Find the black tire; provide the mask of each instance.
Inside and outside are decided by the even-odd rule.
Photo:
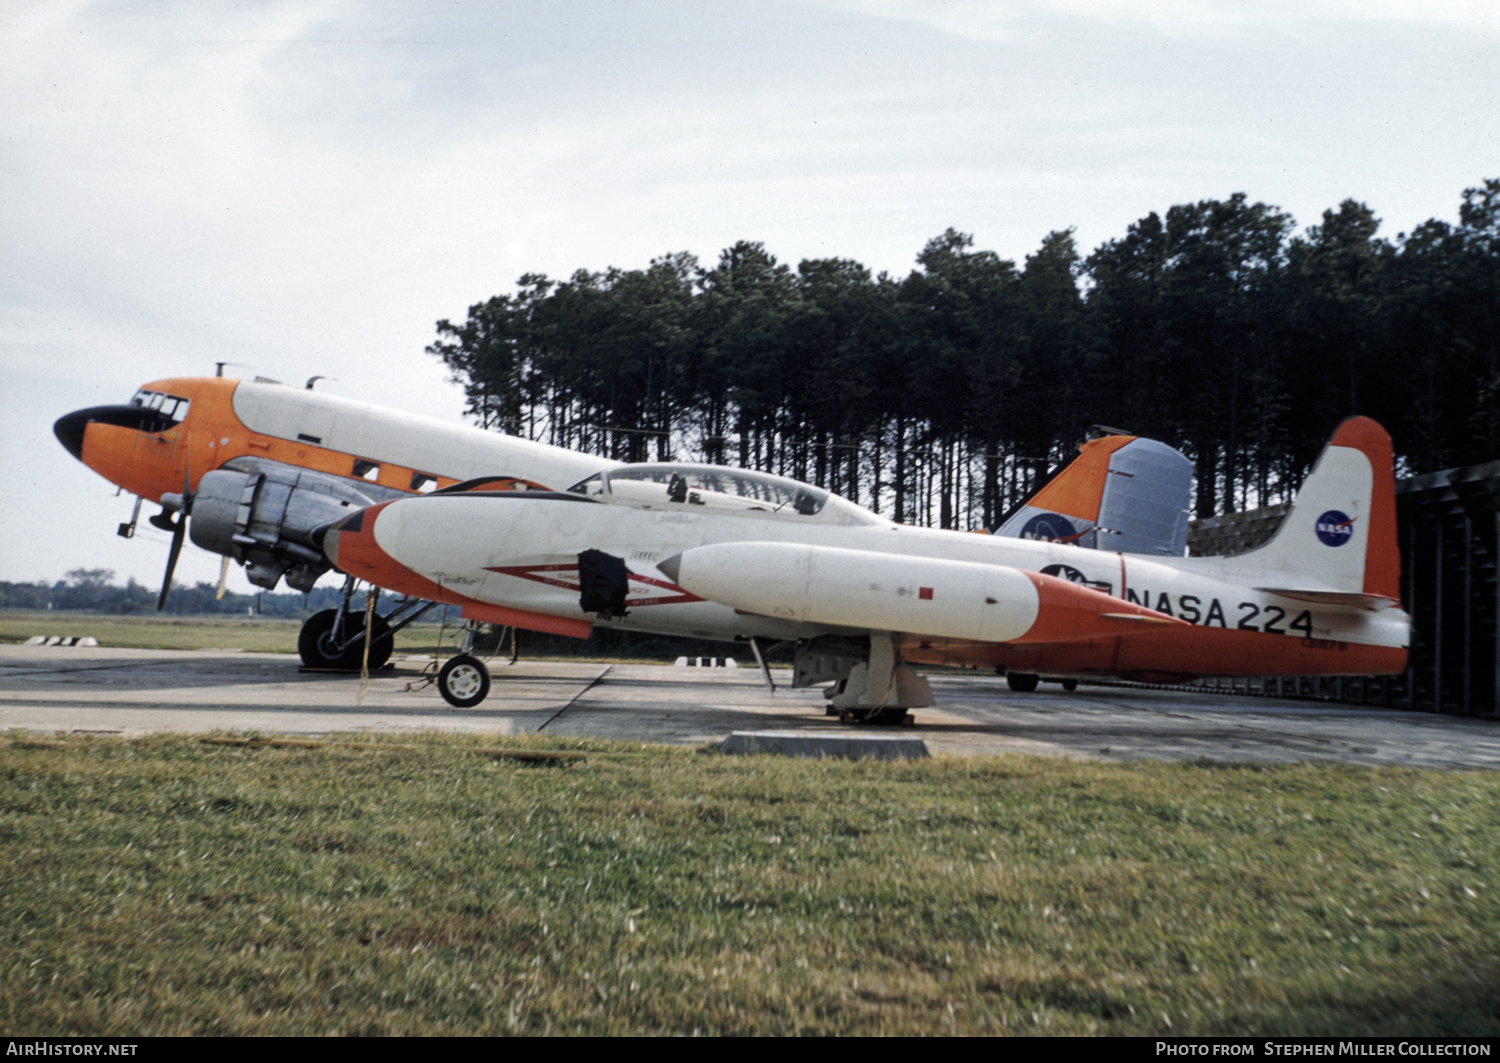
[[[1039,676],[1031,674],[1008,672],[1006,678],[1010,690],[1019,693],[1030,693],[1036,690],[1039,682]]]
[[[299,633],[298,642],[299,654],[305,666],[311,668],[342,670],[357,670],[360,666],[360,657],[350,653],[350,648],[346,647],[341,649],[332,645],[329,638],[339,610],[327,609],[314,614],[305,621]],[[355,621],[351,613],[345,616],[345,631]]]
[[[1079,681],[1075,678],[1068,678],[1060,681],[1060,685],[1065,692],[1073,692],[1077,690]]]
[[[837,710],[841,721],[848,724],[878,726],[897,726],[905,724],[909,718],[907,710],[903,708],[893,709],[889,708],[873,709],[856,708]]]
[[[459,655],[448,660],[441,668],[438,676],[437,685],[442,697],[451,705],[458,708],[466,708],[476,706],[485,699],[490,689],[490,676],[484,664],[476,658],[466,655]]]
[[[332,645],[329,637],[339,611],[328,609],[315,614],[306,621],[299,632],[298,645],[299,654],[305,666],[311,668],[353,671],[360,671],[364,661],[363,639],[340,649]],[[393,651],[394,639],[386,620],[377,614],[372,620],[371,627],[372,640],[368,666],[372,671],[387,663]],[[352,612],[345,615],[344,633],[362,632],[364,615]]]

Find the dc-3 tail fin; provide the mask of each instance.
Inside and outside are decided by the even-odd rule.
[[[1065,542],[1108,551],[1178,557],[1185,555],[1193,465],[1177,451],[1158,441],[1127,435],[1111,435],[1090,440],[1081,446],[1079,455],[995,531],[997,536]]]
[[[1276,535],[1265,545],[1236,559],[1260,588],[1310,600],[1373,602],[1380,599],[1400,600],[1400,557],[1397,539],[1393,449],[1390,437],[1381,425],[1366,417],[1352,417],[1340,425],[1313,468]]]

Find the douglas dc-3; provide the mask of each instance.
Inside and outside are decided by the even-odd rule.
[[[466,615],[583,638],[596,626],[749,642],[761,661],[761,639],[795,644],[794,685],[829,684],[830,705],[848,721],[891,719],[932,703],[930,689],[910,663],[967,665],[1002,671],[1015,691],[1034,690],[1040,678],[1120,677],[1169,683],[1204,676],[1396,674],[1406,663],[1410,618],[1401,610],[1392,445],[1383,427],[1357,416],[1339,425],[1272,541],[1238,557],[1200,558],[1091,549],[1043,538],[1006,538],[899,525],[814,486],[761,473],[690,464],[617,465],[592,472],[565,491],[458,490],[377,503],[347,517],[317,536],[329,562],[347,574],[415,598],[461,604]],[[476,705],[489,691],[483,663],[463,655],[450,659],[439,676],[440,692],[454,705]]]
[[[313,379],[302,390],[266,380],[245,381],[215,377],[166,379],[145,384],[128,403],[79,410],[59,418],[53,428],[60,442],[86,465],[137,498],[130,522],[119,524],[119,535],[132,537],[143,500],[164,507],[148,521],[173,535],[158,607],[165,604],[177,558],[190,528],[193,543],[224,556],[221,586],[231,560],[243,566],[250,583],[271,590],[284,577],[291,587],[305,591],[331,569],[314,534],[331,523],[374,503],[447,488],[480,477],[490,489],[564,486],[617,462],[519,438],[357,402],[313,390]],[[345,580],[343,608],[316,613],[304,625],[298,641],[303,662],[312,667],[358,669],[364,661],[364,624],[350,622],[348,602],[356,581]],[[391,654],[394,631],[417,618],[431,603],[412,600],[373,621],[368,664],[378,668]]]
[[[137,498],[130,522],[119,524],[119,535],[133,536],[143,500],[163,506],[149,522],[173,535],[158,607],[165,604],[184,539],[223,556],[221,589],[231,561],[243,566],[251,584],[270,589],[282,580],[304,591],[332,567],[322,550],[322,529],[369,505],[434,492],[536,490],[567,485],[620,463],[573,451],[344,399],[304,389],[264,380],[240,381],[216,377],[167,379],[148,383],[128,403],[80,410],[61,417],[53,429],[64,446],[85,464]],[[1160,555],[1183,554],[1191,466],[1180,454],[1159,442],[1113,433],[1084,443],[1080,456],[1052,480],[996,534]],[[428,598],[414,597],[372,620],[369,656],[364,653],[365,626],[347,608],[356,582],[352,569],[344,584],[344,606],[309,617],[298,641],[304,664],[315,668],[379,667],[390,656],[394,633],[438,600],[458,604],[467,619],[577,634],[588,631],[575,609],[557,617],[462,593],[463,577]],[[868,655],[868,637],[837,633],[799,644],[798,681],[813,681],[831,668],[836,679]],[[741,623],[719,630],[694,621],[667,629],[712,630],[715,637],[747,637]],[[805,630],[779,623],[771,634]],[[830,513],[849,504],[834,499]]]

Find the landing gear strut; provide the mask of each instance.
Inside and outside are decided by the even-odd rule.
[[[365,622],[363,615],[350,609],[350,602],[356,583],[353,577],[348,577],[343,588],[343,599],[339,608],[320,611],[309,618],[303,625],[298,638],[298,650],[305,667],[323,670],[359,671],[364,663]],[[373,670],[386,664],[394,650],[394,634],[424,614],[437,603],[408,598],[386,615],[375,614],[370,619],[371,640],[368,667]]]
[[[868,658],[853,666],[845,678],[834,685],[828,708],[837,711],[841,723],[898,725],[907,721],[909,708],[927,707],[934,704],[929,683],[899,660],[892,634],[876,632],[870,635]]]

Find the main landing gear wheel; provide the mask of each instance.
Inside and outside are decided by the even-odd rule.
[[[1029,693],[1035,691],[1039,682],[1039,676],[1032,674],[1027,674],[1008,672],[1006,676],[1006,680],[1010,690],[1019,693]]]
[[[442,696],[450,705],[459,708],[473,707],[484,700],[490,690],[490,676],[484,664],[476,658],[466,655],[459,655],[448,660],[439,671],[437,685]]]
[[[1078,680],[1074,678],[1060,679],[1060,685],[1065,692],[1073,692],[1077,690],[1078,684]]]
[[[304,623],[298,637],[298,650],[304,665],[310,668],[359,671],[364,663],[363,638],[340,647],[332,636],[338,609],[328,609],[315,614]],[[368,665],[372,671],[386,664],[393,652],[394,640],[386,620],[378,614],[372,618],[370,651]],[[363,633],[364,617],[359,613],[345,613],[343,626],[344,638]]]
[[[911,717],[905,708],[856,708],[852,709],[831,709],[829,714],[837,714],[843,723],[879,726],[898,726],[911,722]]]

